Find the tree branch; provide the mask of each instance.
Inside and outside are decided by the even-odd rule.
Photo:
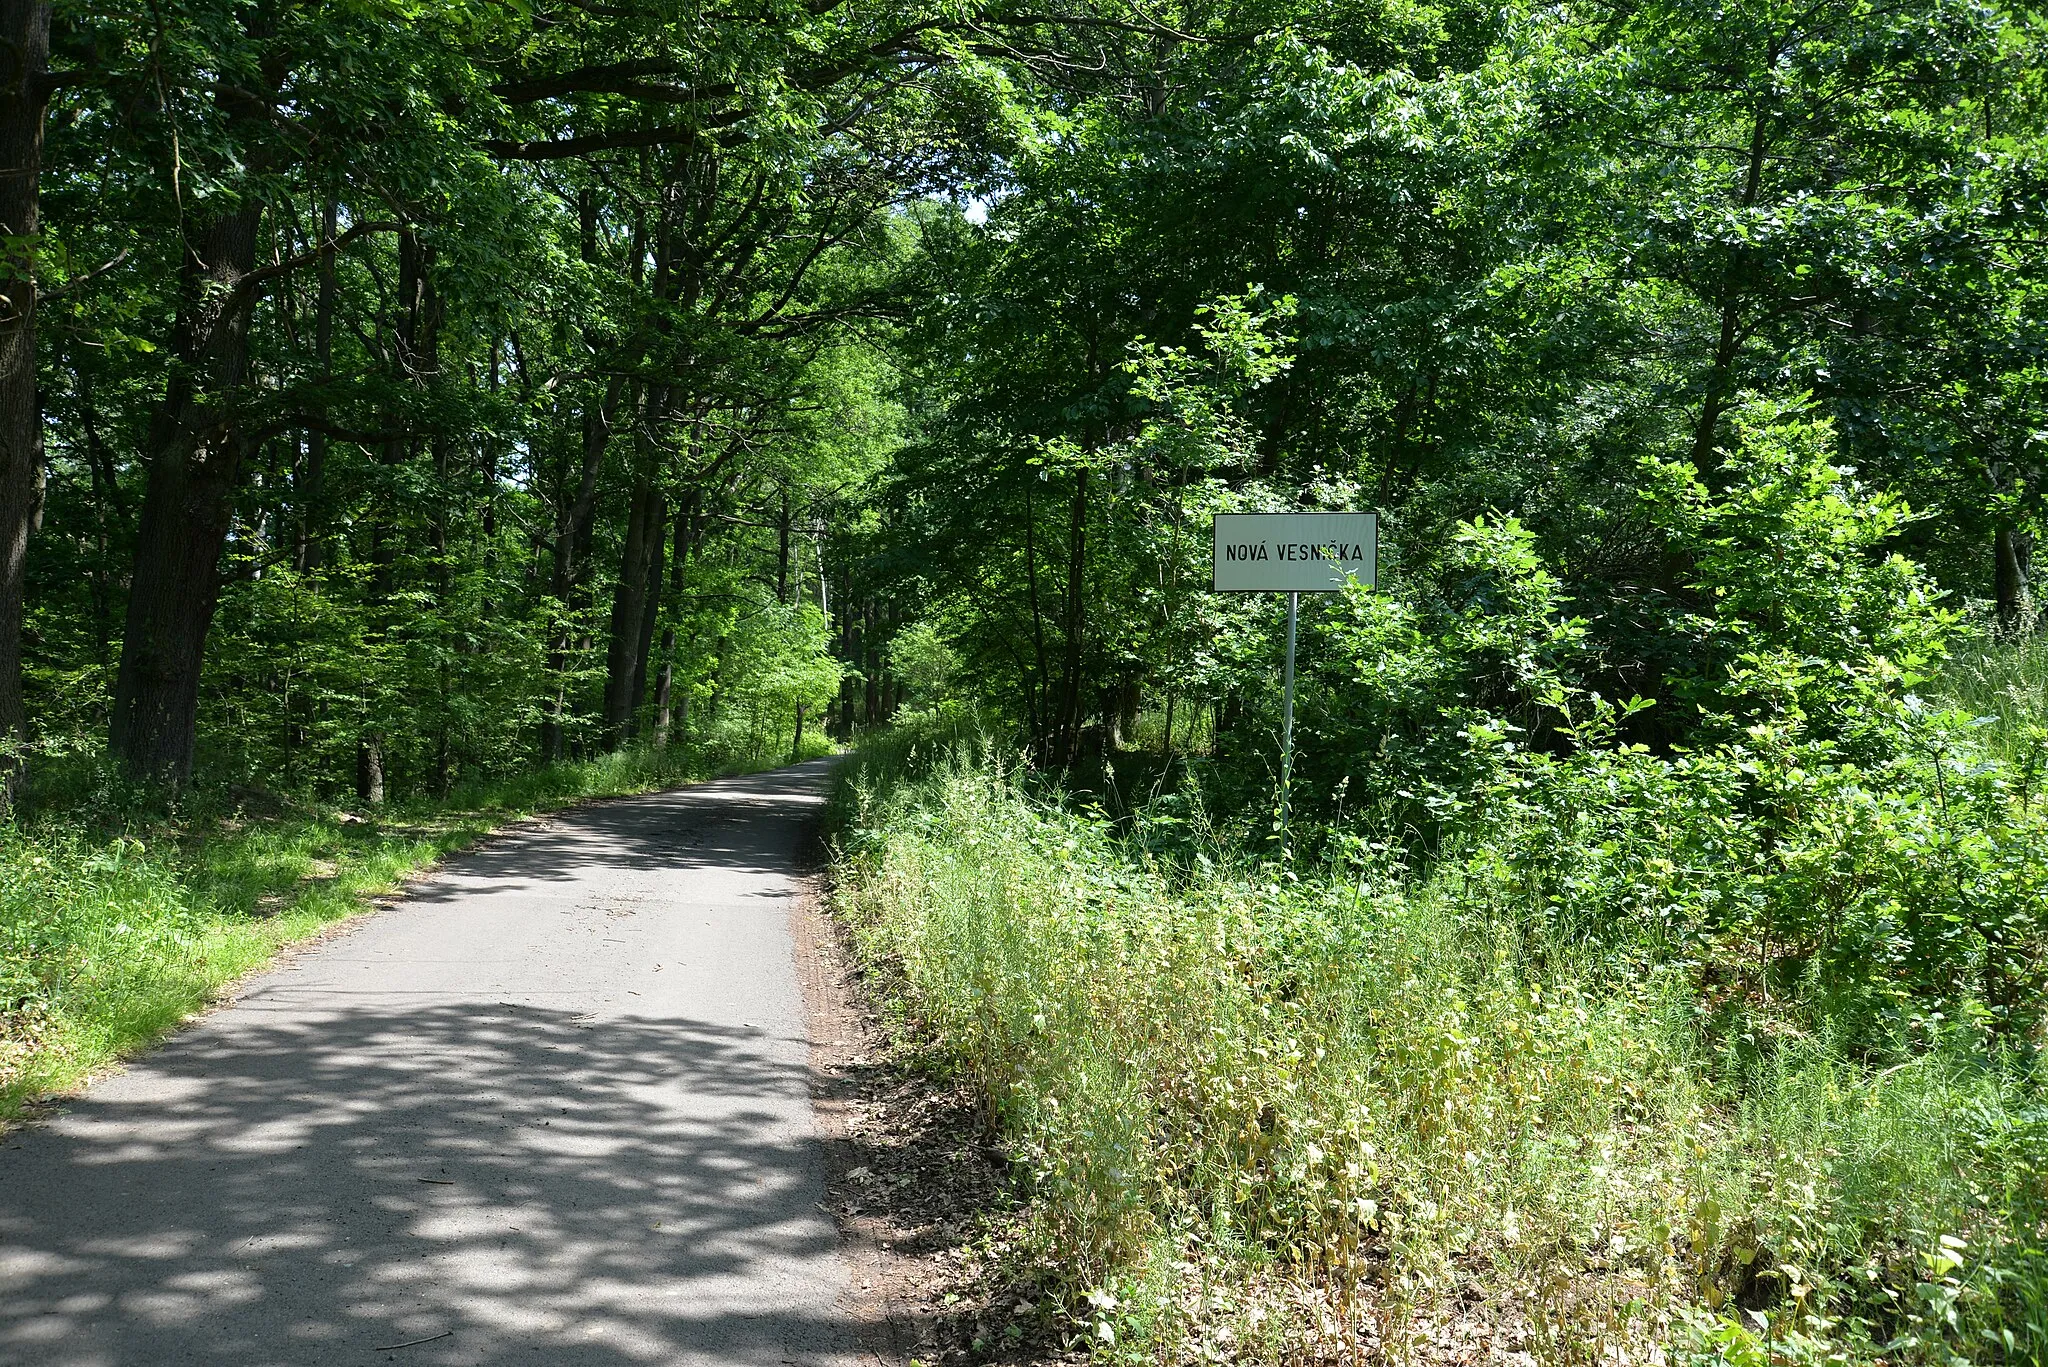
[[[745,111],[730,111],[712,119],[687,125],[576,135],[571,137],[522,141],[494,139],[485,141],[483,145],[493,156],[508,160],[541,161],[568,159],[602,151],[630,148],[663,146],[692,142],[708,130],[730,127],[745,118]]]
[[[231,308],[253,298],[267,281],[323,259],[335,252],[372,233],[400,231],[402,226],[396,222],[378,220],[356,224],[344,233],[304,253],[249,272],[236,281],[228,302]]]
[[[38,292],[38,303],[53,302],[62,299],[93,280],[114,270],[127,260],[131,249],[123,248],[113,258],[80,276],[75,277],[58,287],[47,292]]]

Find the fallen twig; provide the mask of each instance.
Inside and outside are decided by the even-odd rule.
[[[380,1352],[415,1346],[452,1336],[453,1330],[404,1342],[374,1348],[370,1351]]]

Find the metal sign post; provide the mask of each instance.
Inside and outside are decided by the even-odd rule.
[[[1289,591],[1288,596],[1285,667],[1284,672],[1284,713],[1282,759],[1279,806],[1279,826],[1284,850],[1286,841],[1290,811],[1291,789],[1293,710],[1298,607],[1299,592]]]
[[[1377,549],[1377,514],[1337,513],[1219,514],[1212,519],[1212,587],[1219,592],[1286,592],[1288,596],[1281,773],[1278,812],[1283,851],[1286,846],[1291,807],[1295,667],[1299,595],[1303,593],[1338,592],[1347,581],[1376,585]]]

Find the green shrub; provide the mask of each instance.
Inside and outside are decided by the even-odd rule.
[[[1961,815],[1997,798],[1991,779],[1958,779],[1947,809],[1893,798],[1841,767],[1785,799],[1775,837],[1760,829],[1753,753],[1661,758],[1599,739],[1588,722],[1577,755],[1511,758],[1489,803],[1499,823],[1417,878],[1355,834],[1348,866],[1296,874],[1199,837],[1171,864],[1147,854],[1143,813],[1129,829],[1034,796],[994,749],[923,725],[848,775],[841,905],[907,1039],[979,1089],[1029,1188],[1038,1274],[1062,1284],[1098,1354],[1131,1361],[1198,1360],[1222,1319],[1248,1355],[1250,1306],[1293,1305],[1292,1350],[1333,1324],[1420,1335],[1478,1295],[1560,1356],[1660,1339],[1691,1353],[1919,1361],[2039,1359],[2048,1349],[2042,1227],[2048,1105],[2019,1017],[1980,996],[1986,947],[1913,931],[2033,866],[2031,854],[1970,838]],[[1223,1309],[1199,1290],[1223,1278]]]

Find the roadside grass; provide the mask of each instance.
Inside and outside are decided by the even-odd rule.
[[[588,799],[657,790],[711,777],[774,768],[789,755],[736,755],[677,747],[662,751],[640,749],[459,788],[444,800],[396,803],[362,816],[346,807],[291,803],[267,794],[200,792],[178,813],[149,812],[133,805],[91,765],[64,776],[19,825],[0,825],[0,1121],[18,1118],[40,1097],[73,1089],[96,1069],[145,1048],[212,1000],[223,986],[268,963],[278,952],[366,909],[429,865],[513,822]],[[806,755],[829,752],[815,742]]]
[[[1989,747],[2032,778],[2038,778],[2048,740],[2048,635],[2032,634],[2012,643],[1974,642],[1951,658],[1942,680],[1944,696],[1983,721]]]
[[[1729,991],[1726,968],[1691,948],[1600,944],[1520,908],[1471,864],[1414,874],[1292,870],[1242,854],[1183,813],[1167,859],[1143,829],[1049,799],[967,726],[934,719],[873,744],[841,774],[839,904],[900,1040],[934,1069],[972,1082],[1031,1197],[1027,1267],[1058,1330],[1105,1362],[1165,1363],[1353,1360],[1687,1361],[1732,1364],[2048,1361],[2048,1087],[2034,1041],[1993,1042],[1961,1027],[1882,1060],[1832,1032],[1824,1010],[1802,1014]]]

